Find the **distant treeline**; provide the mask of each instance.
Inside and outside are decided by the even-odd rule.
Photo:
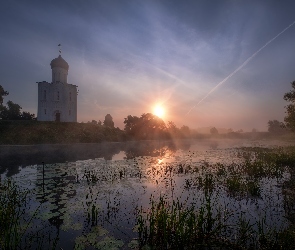
[[[118,128],[92,123],[72,123],[50,122],[42,122],[34,120],[28,121],[23,121],[19,120],[15,121],[10,120],[6,121],[0,120],[0,144],[14,145],[37,144],[53,144],[88,143],[97,143],[106,141],[113,142],[117,142],[137,140],[147,140],[162,139],[166,140],[173,139],[206,139],[210,138],[231,139],[268,139],[277,135],[267,132],[247,132],[245,133],[231,132],[223,134],[203,134],[199,133],[195,130],[191,130],[185,126],[180,129],[170,125],[166,126],[161,122],[156,126],[155,126],[159,121],[151,120],[136,121],[131,129],[127,129],[130,124],[123,130]],[[291,135],[287,134],[280,137],[285,136],[287,140]]]

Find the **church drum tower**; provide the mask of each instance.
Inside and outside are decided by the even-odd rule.
[[[68,63],[59,55],[58,57],[52,60],[50,64],[52,71],[52,82],[50,83],[45,81],[41,82],[38,82],[38,110],[37,121],[46,121],[69,122],[77,122],[77,86],[72,84],[67,83],[67,79],[69,67]]]

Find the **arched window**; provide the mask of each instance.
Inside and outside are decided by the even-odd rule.
[[[57,93],[57,99],[58,101],[60,97],[59,94],[59,90]]]
[[[46,109],[44,109],[44,112],[46,116]]]

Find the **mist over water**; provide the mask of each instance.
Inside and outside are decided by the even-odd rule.
[[[131,159],[136,157],[147,156],[164,158],[168,156],[178,155],[188,151],[205,151],[210,150],[210,154],[214,150],[220,150],[228,148],[233,148],[255,146],[260,146],[265,147],[289,145],[289,142],[277,140],[262,140],[257,141],[253,140],[235,139],[210,139],[200,140],[186,139],[188,140],[148,141],[114,142],[75,144],[63,144],[23,145],[14,145],[0,146],[0,174],[5,174],[9,177],[19,172],[21,168],[32,165],[63,163],[89,159],[102,158],[105,160],[116,160]]]

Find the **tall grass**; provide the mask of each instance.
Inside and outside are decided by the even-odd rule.
[[[248,250],[257,249],[270,249],[274,250],[281,249],[295,249],[295,229],[291,228],[280,230],[272,228],[266,225],[265,218],[258,220],[252,224],[242,214],[236,224],[232,225],[230,221],[231,216],[239,211],[234,212],[220,209],[217,209],[210,194],[207,194],[204,202],[200,208],[196,208],[192,205],[186,206],[178,200],[170,202],[162,196],[156,202],[152,197],[150,201],[151,208],[146,212],[142,207],[138,210],[137,223],[139,249],[243,249]]]
[[[55,249],[57,244],[57,238],[53,238],[48,235],[40,230],[35,233],[32,232],[33,226],[33,221],[39,211],[39,206],[31,216],[27,216],[26,214],[29,203],[29,190],[23,190],[18,186],[17,186],[13,180],[9,179],[5,179],[2,183],[0,179],[0,249],[10,250],[21,249]]]
[[[157,202],[151,196],[150,203],[150,208],[147,212],[141,207],[138,211],[137,223],[140,248],[147,246],[153,249],[198,249],[204,247],[221,247],[225,249],[234,249],[235,245],[224,238],[227,233],[227,222],[231,215],[228,211],[216,208],[216,204],[212,200],[210,189],[206,193],[203,205],[197,210],[193,205],[187,206],[178,200],[174,200],[170,202],[165,198],[161,196]]]
[[[10,180],[6,180],[0,184],[0,222],[1,226],[0,235],[0,249],[17,249],[21,245],[22,237],[25,231],[29,225],[25,225],[25,227],[21,224],[26,204],[27,196],[27,191],[22,191]]]
[[[295,220],[288,225],[283,225],[282,228],[276,228],[266,223],[266,217],[250,221],[246,214],[239,215],[240,211],[228,211],[225,207],[220,210],[212,198],[220,195],[215,187],[224,186],[229,193],[242,198],[253,197],[261,199],[261,189],[259,183],[263,178],[282,178],[283,173],[287,170],[290,174],[290,178],[284,185],[293,190],[291,194],[294,194],[295,172],[295,149],[290,148],[282,150],[278,149],[261,150],[261,149],[243,152],[244,161],[235,164],[225,165],[220,163],[215,165],[216,172],[210,172],[208,165],[204,169],[205,173],[199,172],[195,178],[186,179],[184,188],[189,189],[195,187],[203,190],[204,200],[200,207],[196,207],[192,204],[186,204],[182,203],[178,200],[171,201],[167,198],[161,197],[157,200],[152,197],[150,201],[150,209],[147,210],[141,207],[138,211],[137,221],[139,245],[141,249],[147,248],[152,249],[242,249],[251,250],[270,249],[274,250],[279,249],[295,249]],[[290,192],[287,200],[294,213],[295,203],[290,196]],[[292,213],[290,209],[285,211],[289,217]],[[231,215],[239,218],[232,220]]]

